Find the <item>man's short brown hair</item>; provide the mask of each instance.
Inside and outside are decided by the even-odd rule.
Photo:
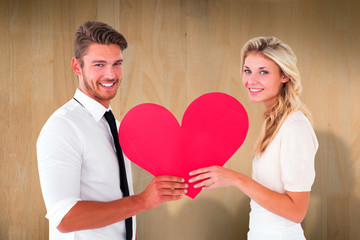
[[[82,58],[88,48],[92,43],[105,44],[105,45],[114,44],[118,45],[122,51],[127,48],[127,42],[123,35],[114,29],[110,26],[102,22],[94,22],[88,21],[82,25],[78,28],[75,35],[74,46],[74,55],[80,62],[81,67],[83,64]]]

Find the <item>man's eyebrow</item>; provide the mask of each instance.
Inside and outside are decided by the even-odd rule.
[[[93,60],[92,63],[105,63],[108,61],[102,60]]]
[[[106,63],[109,61],[103,60],[94,60],[90,63]],[[114,62],[116,63],[122,62],[125,60],[121,59],[119,59]]]

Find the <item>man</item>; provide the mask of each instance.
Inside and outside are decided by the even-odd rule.
[[[49,221],[50,239],[85,239],[89,240],[110,239],[135,239],[136,232],[135,215],[141,212],[158,207],[164,202],[181,199],[187,191],[187,186],[182,178],[173,176],[165,176],[155,177],[142,193],[134,195],[133,191],[130,162],[122,153],[120,147],[116,147],[117,132],[112,134],[111,122],[106,116],[111,115],[110,101],[116,94],[122,78],[123,64],[122,52],[128,46],[125,38],[118,32],[106,24],[99,22],[87,22],[77,29],[74,44],[74,57],[72,61],[72,67],[79,80],[79,84],[74,97],[51,116],[42,129],[37,142],[37,150],[40,181]]]

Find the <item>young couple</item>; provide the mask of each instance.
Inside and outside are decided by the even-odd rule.
[[[130,162],[116,145],[117,133],[111,131],[111,125],[108,115],[112,116],[110,101],[116,94],[122,78],[123,70],[123,52],[127,46],[125,37],[108,25],[100,22],[87,22],[78,28],[75,36],[72,68],[80,81],[74,97],[51,116],[42,129],[37,142],[37,151],[40,181],[49,221],[50,239],[136,239],[136,215],[144,211],[155,208],[167,201],[179,200],[187,191],[188,184],[182,178],[175,176],[159,176],[154,178],[143,192],[134,195],[133,189]],[[213,166],[195,170],[189,173],[192,177],[189,182],[195,183],[195,187],[206,189],[229,186],[235,186],[251,198],[251,207],[248,239],[285,239],[290,240],[305,239],[300,223],[306,215],[311,187],[315,178],[314,159],[318,146],[317,140],[310,122],[310,115],[299,99],[301,90],[300,75],[296,65],[296,57],[291,48],[275,37],[259,37],[248,40],[242,49],[240,72],[243,84],[252,102],[261,102],[265,104],[264,124],[255,147],[252,178],[238,172],[223,167]]]

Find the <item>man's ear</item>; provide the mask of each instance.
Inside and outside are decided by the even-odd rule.
[[[283,74],[282,79],[282,81],[280,82],[284,83],[288,82],[290,79],[288,75]]]
[[[75,57],[73,57],[72,60],[72,68],[76,75],[80,76],[82,74],[81,69],[80,63],[78,59]]]

